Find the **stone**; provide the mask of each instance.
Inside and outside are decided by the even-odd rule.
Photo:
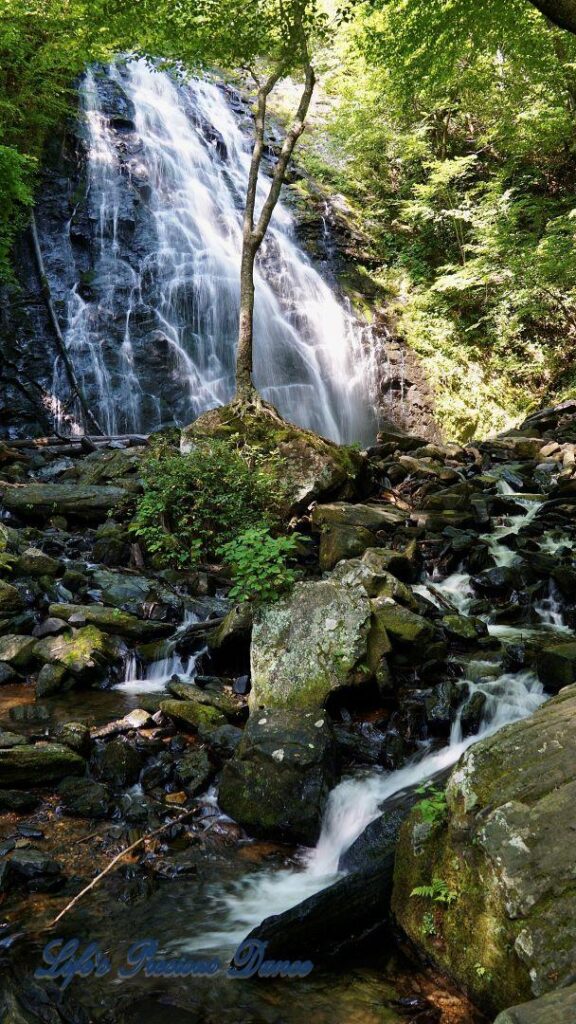
[[[2,502],[6,508],[23,519],[43,522],[51,515],[62,515],[67,518],[92,523],[101,522],[125,497],[125,490],[119,487],[78,485],[74,483],[49,484],[33,483],[15,486],[3,484]]]
[[[482,596],[506,596],[518,588],[519,584],[518,569],[506,566],[497,566],[486,570],[471,579],[471,583],[475,590]]]
[[[576,797],[576,685],[572,685],[541,706],[532,716],[504,728],[470,747],[452,772],[446,791],[447,813],[424,835],[419,810],[413,811],[402,828],[396,857],[393,910],[403,931],[487,1013],[496,1014],[511,1005],[540,996],[572,982],[576,955],[576,893],[574,889],[574,801]],[[423,928],[423,916],[432,909],[427,899],[410,895],[415,887],[430,884],[433,878],[440,878],[456,896],[451,904],[435,905],[435,936],[428,936]]]
[[[87,778],[72,778],[64,778],[57,788],[62,802],[62,809],[65,815],[98,819],[109,817],[110,792],[105,784],[95,782]]]
[[[32,637],[8,634],[0,637],[0,661],[10,664],[16,668],[26,668],[34,661],[34,651],[36,640]]]
[[[174,632],[174,627],[169,623],[158,621],[139,619],[135,616],[118,608],[112,608],[97,604],[86,605],[66,604],[52,604],[49,608],[49,615],[71,622],[94,625],[104,632],[144,641],[149,641],[167,636]]]
[[[8,749],[0,749],[0,787],[45,787],[59,781],[67,775],[82,775],[85,770],[85,761],[76,753],[63,745],[54,743],[44,743],[35,745],[26,744]]]
[[[69,628],[67,623],[62,619],[52,617],[48,617],[41,623],[34,627],[32,634],[36,639],[41,639],[47,636],[53,636],[61,633]]]
[[[374,537],[372,533],[363,527],[343,525],[331,528],[327,527],[322,530],[320,537],[319,560],[320,567],[324,572],[331,569],[342,560],[362,555],[365,550],[373,545]]]
[[[21,678],[16,670],[10,665],[4,662],[0,662],[0,685],[12,683],[19,681]]]
[[[407,513],[393,505],[348,504],[342,501],[329,504],[319,504],[314,507],[311,518],[313,528],[317,530],[332,529],[343,526],[361,528],[373,533],[381,531],[389,532],[404,524],[407,518]]]
[[[223,768],[219,791],[219,804],[222,810],[241,824],[250,834],[311,845],[318,839],[322,817],[328,795],[338,778],[333,731],[324,713],[266,709],[252,713],[236,752]]]
[[[62,689],[64,681],[69,676],[65,666],[57,664],[45,664],[38,675],[35,688],[36,698],[50,696]]]
[[[36,642],[34,653],[38,661],[62,666],[78,680],[84,682],[94,681],[104,676],[110,664],[119,661],[119,653],[117,648],[106,635],[94,626],[86,626],[71,633],[53,637],[48,637]]]
[[[40,801],[39,797],[32,793],[13,790],[0,789],[0,810],[19,813],[24,813],[32,810],[36,808]]]
[[[231,608],[220,625],[214,631],[209,634],[207,639],[208,645],[211,649],[218,650],[249,640],[253,622],[253,608],[250,603],[245,602]]]
[[[192,683],[182,683],[174,676],[167,684],[168,690],[177,698],[184,701],[191,701],[214,708],[233,721],[244,713],[245,705],[223,691],[212,687],[202,688]]]
[[[196,795],[205,789],[214,773],[206,752],[202,747],[189,747],[182,756],[175,761],[175,780],[184,787],[189,795]]]
[[[18,590],[10,584],[0,579],[0,618],[18,613],[24,609],[24,602]]]
[[[0,731],[0,749],[9,749],[17,746],[21,746],[27,743],[26,737],[19,734],[6,731]]]
[[[488,636],[488,629],[486,623],[481,619],[473,616],[455,615],[445,615],[442,619],[442,626],[448,638],[465,647],[474,645],[480,636]]]
[[[576,682],[576,642],[568,642],[545,648],[538,653],[536,665],[539,678],[547,692],[556,693],[562,688]]]
[[[65,722],[58,725],[54,731],[54,736],[56,740],[85,757],[89,755],[91,743],[89,727],[82,722]]]
[[[29,723],[44,722],[48,720],[50,716],[48,708],[44,705],[36,703],[27,703],[11,707],[9,711],[9,716],[12,721],[17,722]]]
[[[15,876],[24,882],[31,891],[51,891],[61,885],[63,881],[61,865],[48,854],[33,848],[15,850],[12,854],[9,863],[10,876]]]
[[[494,1024],[573,1024],[576,1020],[576,983],[565,988],[558,989],[536,1000],[511,1007],[498,1015]]]
[[[17,569],[19,573],[24,576],[43,577],[55,577],[61,572],[61,563],[44,552],[34,547],[26,548],[20,556],[17,563]]]
[[[370,670],[366,662],[368,639],[371,623],[371,610],[368,598],[360,589],[343,586],[339,582],[328,579],[317,582],[301,582],[296,584],[290,594],[258,611],[254,622],[251,650],[251,669],[252,687],[249,700],[251,709],[259,707],[308,709],[322,707],[329,696],[339,689],[364,682],[370,677]]]
[[[141,618],[174,621],[182,617],[183,605],[183,598],[168,586],[157,580],[131,572],[123,572],[100,568],[94,571],[92,577],[94,586],[99,590],[101,602]]]
[[[329,494],[333,495],[355,496],[366,466],[366,457],[355,448],[338,445],[283,420],[272,406],[260,401],[258,406],[244,406],[237,402],[213,409],[203,414],[181,432],[181,452],[190,452],[199,439],[240,437],[243,442],[262,453],[263,457],[262,465],[273,481],[282,485],[287,518],[295,512],[306,509],[311,502]]]
[[[163,714],[195,729],[203,728],[211,730],[226,724],[226,717],[219,711],[213,707],[200,704],[195,701],[174,700],[163,700],[160,704],[160,709]]]
[[[379,599],[377,606],[378,612],[378,620],[381,627],[385,628],[393,643],[416,644],[425,644],[433,638],[433,628],[425,618],[397,604],[389,598],[384,597]]]
[[[243,732],[240,728],[230,725],[223,725],[211,731],[207,738],[211,750],[218,759],[224,760],[234,755],[242,739]],[[198,734],[202,737],[201,729]]]
[[[100,760],[100,773],[105,780],[115,787],[131,786],[137,782],[142,766],[142,758],[132,745],[122,737],[118,737],[107,744]]]

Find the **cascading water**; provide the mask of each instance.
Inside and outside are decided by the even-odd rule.
[[[453,765],[470,746],[506,725],[532,714],[545,699],[542,685],[532,671],[510,673],[500,670],[491,662],[471,662],[460,684],[469,697],[480,692],[484,699],[481,726],[475,735],[464,737],[461,722],[462,706],[453,723],[448,746],[430,753],[427,744],[423,744],[420,754],[408,765],[398,771],[365,773],[343,780],[330,795],[317,847],[304,853],[301,870],[289,869],[277,872],[263,872],[243,879],[231,889],[215,888],[211,893],[215,919],[220,923],[213,930],[181,943],[188,949],[228,948],[238,942],[266,916],[283,912],[335,881],[338,877],[340,859],[353,842],[380,813],[387,800],[405,790],[411,789]],[[413,588],[436,603],[447,602],[464,614],[474,598],[469,575],[458,570],[443,581],[433,581]],[[526,513],[504,518],[505,522],[486,537],[497,565],[509,564],[516,556],[503,542],[510,533],[517,533],[536,516],[540,503],[526,499]],[[488,625],[491,632],[510,628]]]
[[[203,79],[184,82],[139,60],[86,74],[81,87],[81,105],[85,116],[88,190],[86,202],[91,234],[91,267],[79,274],[68,295],[65,340],[80,380],[102,425],[110,432],[146,431],[168,421],[189,422],[207,409],[227,402],[233,395],[238,308],[242,210],[250,156],[250,135],[240,127],[241,115],[234,107],[235,96],[220,85]],[[258,260],[256,276],[254,375],[258,390],[290,420],[340,442],[370,442],[375,437],[374,372],[370,329],[358,321],[334,293],[296,241],[294,220],[286,205],[279,202]],[[62,366],[56,365],[54,394],[64,397],[67,389]],[[75,213],[68,226],[67,260],[74,262]],[[269,182],[261,174],[259,202],[263,201]]]

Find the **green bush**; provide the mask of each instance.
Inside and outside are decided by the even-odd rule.
[[[260,466],[250,466],[237,448],[228,441],[211,439],[200,442],[190,454],[182,455],[164,442],[155,443],[145,461],[143,469],[143,494],[137,499],[135,513],[129,529],[144,543],[158,566],[186,568],[217,560],[222,544],[255,527],[264,530],[279,528],[281,493]]]
[[[231,569],[234,581],[230,596],[239,601],[271,602],[294,583],[297,577],[296,571],[288,565],[289,560],[295,556],[300,538],[296,535],[273,537],[267,528],[256,527],[246,530],[235,539],[221,546],[220,550],[225,562]]]

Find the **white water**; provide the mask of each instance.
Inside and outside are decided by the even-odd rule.
[[[89,71],[80,90],[88,137],[89,211],[98,238],[92,286],[96,295],[84,300],[75,286],[68,298],[66,343],[84,388],[96,397],[98,418],[109,432],[148,430],[175,416],[188,422],[204,410],[225,403],[232,397],[238,313],[242,207],[252,144],[223,87],[205,79],[182,82],[137,60],[124,67],[110,67],[109,75],[135,105],[135,136],[115,131],[101,99],[102,85]],[[334,294],[296,241],[293,218],[285,204],[279,202],[258,261],[256,280],[254,373],[259,391],[289,419],[340,442],[370,442],[375,437],[374,370],[371,333]],[[134,242],[123,236],[123,217],[129,188],[140,194]],[[150,347],[160,344],[159,365],[150,373]],[[65,389],[61,366],[55,372],[55,394]],[[263,201],[270,180],[261,174],[259,202]],[[122,341],[111,343],[111,327]],[[142,218],[146,228],[145,237],[140,237]]]
[[[183,681],[188,681],[194,677],[196,670],[196,664],[203,651],[184,657],[175,652],[168,654],[163,658],[149,663],[145,666],[143,676],[141,672],[140,661],[134,653],[130,654],[126,661],[124,680],[115,687],[116,690],[131,693],[147,693],[164,691],[169,680],[175,675],[181,677]],[[176,633],[184,632],[189,625],[198,621],[198,616],[191,612],[186,612],[183,620]]]
[[[302,866],[298,869],[260,872],[242,879],[231,887],[213,887],[209,894],[212,905],[212,916],[219,924],[211,931],[179,943],[190,950],[231,948],[266,917],[286,911],[339,878],[338,865],[343,854],[373,820],[379,816],[386,800],[403,791],[415,787],[455,764],[470,746],[508,724],[530,716],[545,699],[542,685],[533,672],[504,673],[492,663],[477,660],[469,664],[469,674],[458,682],[470,698],[477,691],[486,697],[479,733],[463,738],[461,723],[462,707],[453,723],[448,745],[439,751],[427,754],[427,745],[423,744],[420,754],[402,769],[392,772],[372,771],[343,780],[330,794],[318,843],[314,849],[301,852]],[[413,589],[439,604],[433,593],[435,589],[461,613],[466,613],[473,598],[469,574],[459,570],[444,580],[418,586]],[[502,538],[511,533],[516,533],[536,515],[539,503],[527,500],[525,514],[506,517],[493,534],[487,535],[497,565],[510,564],[502,551]],[[490,626],[490,630],[510,636],[516,633],[515,627]],[[521,629],[518,635],[537,631]]]

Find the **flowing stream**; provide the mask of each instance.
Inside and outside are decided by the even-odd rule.
[[[89,269],[81,271],[74,245],[76,212],[72,215],[62,246],[77,278],[67,297],[65,341],[82,384],[104,428],[110,432],[147,431],[167,422],[188,423],[205,410],[227,402],[233,396],[235,352],[238,317],[241,220],[251,149],[250,123],[236,94],[218,82],[194,79],[185,82],[140,60],[87,72],[80,89],[87,148],[87,196],[82,211],[87,214],[92,237]],[[326,261],[319,273],[297,240],[294,216],[285,202],[279,202],[258,260],[256,277],[254,373],[258,390],[288,419],[339,442],[371,442],[375,435],[373,336],[332,289]],[[64,399],[67,384],[61,363],[56,361],[53,394]],[[257,201],[262,204],[270,180],[261,173]]]
[[[301,868],[271,872],[267,870],[247,877],[228,887],[214,886],[211,891],[213,931],[186,938],[181,944],[191,950],[231,948],[265,917],[283,912],[337,880],[341,857],[370,823],[382,813],[388,799],[427,780],[456,763],[468,747],[505,726],[532,714],[545,699],[542,685],[532,671],[509,673],[497,668],[494,663],[477,660],[468,664],[465,676],[460,683],[469,696],[479,691],[485,698],[481,724],[476,735],[463,737],[460,708],[453,723],[448,744],[441,750],[431,750],[428,743],[423,743],[419,754],[406,766],[394,772],[370,771],[343,780],[330,794],[320,837],[314,849],[301,851]],[[511,565],[516,555],[503,541],[529,524],[537,513],[540,504],[536,499],[520,499],[527,509],[524,513],[503,517],[504,522],[486,537],[497,565]],[[434,602],[439,594],[461,613],[466,614],[473,597],[469,574],[458,570],[442,581],[431,580],[414,588]],[[532,633],[536,630],[516,630],[489,624],[490,632]],[[555,604],[549,614],[554,616],[554,625],[564,629],[558,609]],[[542,613],[542,627],[547,626],[546,615]]]

